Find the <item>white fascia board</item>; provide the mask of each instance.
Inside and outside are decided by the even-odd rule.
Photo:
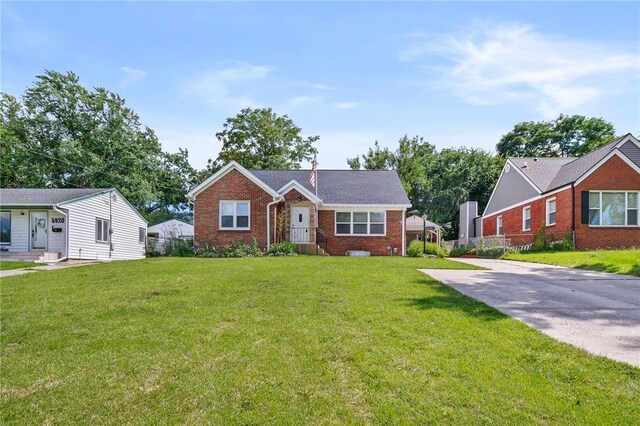
[[[298,191],[316,204],[319,200],[319,198],[316,198],[315,194],[312,193],[297,181],[296,180],[292,180],[276,191],[283,196],[293,189],[299,190]]]
[[[279,196],[279,194],[242,166],[235,161],[232,161],[225,165],[217,172],[195,187],[187,193],[187,197],[191,200],[195,200],[195,197],[201,192],[233,170],[236,170],[246,177],[274,198]]]
[[[539,194],[542,191],[522,172],[519,169],[510,159],[508,159],[504,166],[502,171],[495,185],[488,201],[482,214],[483,218],[486,213],[487,209],[490,205],[498,186],[504,175],[507,167],[508,166],[512,169],[516,170]]]
[[[571,185],[566,185],[553,191],[539,195],[523,201],[517,203],[497,211],[485,216],[483,213],[482,219],[488,218],[502,213],[509,210],[520,207],[538,200],[546,198],[559,192],[561,192],[571,187]]]
[[[391,210],[397,210],[399,211],[410,208],[412,206],[409,204],[383,205],[381,204],[324,204],[320,210],[327,210],[344,209],[349,210],[368,209]]]
[[[616,149],[612,151],[606,156],[602,159],[575,181],[575,185],[578,185],[587,178],[600,167],[610,159],[614,156],[617,156],[627,164],[634,170],[640,174],[640,168],[634,163],[625,155],[616,148]]]

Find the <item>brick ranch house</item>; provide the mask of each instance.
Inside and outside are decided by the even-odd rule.
[[[212,246],[218,247],[234,241],[243,240],[250,243],[255,240],[262,249],[268,249],[273,242],[290,241],[314,252],[320,248],[331,255],[344,255],[350,250],[367,251],[374,255],[404,254],[404,228],[406,211],[410,203],[396,172],[384,170],[317,170],[318,197],[309,180],[310,170],[248,170],[235,162],[231,162],[189,192],[188,197],[194,206],[195,243],[197,247]]]
[[[592,152],[577,158],[508,158],[481,219],[481,231],[475,234],[486,237],[499,235],[509,239],[512,246],[524,245],[532,242],[536,232],[545,224],[547,233],[554,240],[562,240],[565,235],[572,235],[577,249],[640,247],[639,205],[640,201],[640,143],[633,135],[627,134]]]

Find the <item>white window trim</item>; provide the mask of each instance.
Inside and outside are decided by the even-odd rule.
[[[11,245],[12,237],[12,215],[11,211],[0,211],[0,213],[4,214],[8,214],[9,218],[9,241],[7,242],[1,242],[0,244],[3,245]]]
[[[546,207],[545,212],[546,210],[545,219],[545,226],[552,226],[556,225],[557,221],[557,204],[556,197],[551,198],[547,199],[545,203]],[[549,217],[550,213],[555,213],[556,214],[556,218],[554,222],[550,224]],[[551,201],[555,202],[555,210],[552,212],[549,209],[549,205]]]
[[[139,236],[138,243],[141,244],[145,243],[146,239],[146,228],[140,227],[139,228]],[[141,238],[142,236],[142,240]]]
[[[221,231],[247,231],[251,229],[251,202],[248,200],[219,200],[219,225],[218,229]],[[233,203],[233,227],[222,227],[222,203]],[[248,227],[237,227],[237,203],[248,203]]]
[[[387,214],[386,210],[334,210],[334,236],[355,237],[386,237],[387,221]],[[353,228],[354,223],[353,221],[353,213],[367,213],[367,234],[353,234]],[[384,215],[383,224],[383,228],[384,230],[382,234],[370,234],[370,227],[372,223],[370,220],[370,213],[381,213]],[[337,228],[338,225],[337,216],[338,213],[350,213],[350,233],[346,234],[342,233],[338,233]],[[341,224],[346,224],[346,222],[341,222]],[[379,222],[374,222],[374,224],[379,224]],[[360,224],[365,222],[356,222]]]
[[[530,231],[531,229],[531,205],[522,208],[522,230],[525,231]],[[525,226],[525,211],[528,210],[529,212],[529,226],[527,229]]]
[[[97,230],[97,226],[99,221],[108,223],[107,224],[107,234],[102,236],[106,238],[105,240],[98,239],[97,231],[95,237],[95,242],[97,243],[104,244],[108,244],[109,242],[109,236],[111,228],[111,225],[109,219],[102,218],[98,217],[97,216],[95,220],[96,232]],[[101,224],[101,234],[104,229],[104,225]]]
[[[503,235],[503,219],[502,221],[503,216],[502,215],[498,215],[496,218],[496,235]]]
[[[590,196],[592,192],[593,193],[599,193],[599,221],[602,222],[602,193],[624,193],[625,207],[625,215],[624,213],[625,225],[613,225],[609,224],[605,225],[600,224],[596,225],[591,224],[589,220],[588,226],[596,228],[605,228],[609,227],[614,228],[636,228],[640,227],[640,208],[635,209],[638,217],[638,225],[628,225],[628,213],[627,215],[628,207],[628,193],[636,193],[638,198],[639,207],[640,207],[640,191],[618,190],[588,190]],[[589,211],[596,209],[591,209],[589,204]]]

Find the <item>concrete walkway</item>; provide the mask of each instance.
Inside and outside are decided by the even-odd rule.
[[[38,263],[34,263],[32,267],[25,268],[0,271],[0,278],[3,278],[12,276],[25,274],[41,270],[54,270],[87,265],[94,264],[97,262],[95,261],[71,260],[65,262],[46,264]]]
[[[483,302],[561,341],[584,349],[595,354],[602,355],[640,367],[640,278],[630,276],[574,269],[548,265],[510,261],[483,259],[455,259],[474,265],[488,268],[491,270],[420,270],[435,279],[466,295]]]

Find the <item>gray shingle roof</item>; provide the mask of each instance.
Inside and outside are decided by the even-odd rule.
[[[107,189],[98,189],[94,188],[90,189],[81,188],[77,189],[57,189],[35,188],[26,188],[14,189],[0,188],[0,205],[20,205],[49,206],[56,205],[60,203],[87,196],[109,190]]]
[[[574,160],[574,158],[526,158],[522,157],[518,158],[515,157],[510,159],[513,164],[542,191],[545,191],[556,175],[564,165]]]
[[[407,205],[411,204],[396,172],[388,170],[318,170],[318,197],[326,204],[334,204]],[[250,170],[250,172],[267,185],[277,191],[293,179],[314,194],[315,190],[310,184],[309,179],[311,170]]]
[[[513,157],[508,159],[539,188],[542,193],[556,189],[576,181],[585,173],[614,150],[617,144],[630,134],[618,138],[594,151],[580,157],[556,158]]]

